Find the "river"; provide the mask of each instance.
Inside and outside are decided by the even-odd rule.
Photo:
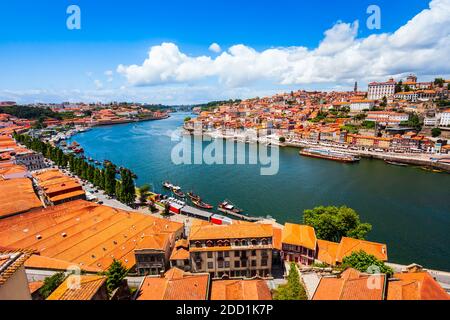
[[[182,187],[184,191],[192,190],[203,197],[205,202],[216,205],[225,199],[229,199],[253,216],[271,216],[281,223],[288,222],[301,223],[303,210],[322,205],[345,205],[354,209],[359,213],[362,221],[372,223],[373,229],[368,236],[368,240],[387,243],[390,261],[403,264],[415,262],[429,268],[450,271],[450,174],[432,173],[413,167],[398,167],[386,164],[382,161],[364,159],[358,164],[348,165],[325,160],[301,157],[295,148],[284,148],[279,150],[279,173],[271,176],[261,176],[259,165],[175,165],[171,159],[172,150],[179,142],[174,139],[174,131],[181,126],[188,113],[175,113],[169,119],[94,128],[90,131],[79,134],[72,138],[83,146],[87,156],[101,161],[107,159],[133,170],[138,176],[137,185],[151,184],[157,192],[162,191],[161,182],[168,180]]]

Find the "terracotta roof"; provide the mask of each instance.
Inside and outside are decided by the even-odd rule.
[[[33,252],[32,250],[20,249],[13,249],[6,247],[0,247],[0,286],[7,282],[10,277],[23,265]]]
[[[29,282],[28,284],[30,291],[31,294],[35,293],[37,291],[43,286],[44,282],[42,281],[36,281],[32,282]]]
[[[387,296],[387,300],[450,300],[450,296],[428,272],[410,272],[406,273],[395,273],[388,283]]]
[[[0,181],[0,219],[7,216],[20,213],[25,212],[31,209],[37,208],[42,206],[41,202],[36,195],[33,188],[31,180],[27,178],[17,178],[19,179],[5,180]]]
[[[385,275],[365,275],[354,269],[346,269],[339,277],[322,277],[312,299],[314,300],[383,300],[384,298],[385,279],[386,279]]]
[[[387,250],[387,246],[384,244],[361,240],[345,237],[343,237],[339,245],[338,249],[336,253],[336,261],[341,262],[345,257],[350,255],[354,252],[361,251],[361,250],[369,254],[374,256],[378,259],[382,261],[388,261]]]
[[[64,281],[46,300],[91,300],[94,296],[104,284],[106,280],[106,276],[82,275],[71,275],[64,280]]]
[[[318,242],[318,254],[317,259],[321,261],[330,265],[335,265],[336,261],[336,255],[338,248],[339,244],[332,242],[318,239],[320,240],[316,241]]]
[[[222,239],[233,239],[246,238],[265,237],[269,238],[273,236],[273,229],[272,225],[264,224],[235,224],[231,225],[227,225],[219,226],[215,225],[195,226],[191,228],[189,239],[190,241],[195,240]]]
[[[34,254],[25,262],[26,269],[39,269],[61,271],[65,271],[69,269],[74,267],[74,264],[70,262],[52,258],[38,255]],[[81,267],[78,265],[75,267],[80,267],[81,270],[85,272],[94,272],[96,273],[102,271],[101,269],[87,266]]]
[[[179,249],[174,248],[170,257],[170,260],[185,260],[189,259],[190,255],[189,256],[189,251],[183,248],[179,248]]]
[[[164,278],[146,277],[139,289],[137,300],[205,300],[208,298],[209,278],[209,274],[193,274],[187,273],[177,268],[173,268],[165,274]]]
[[[138,242],[137,243],[135,250],[164,250],[166,249],[169,242],[169,235],[167,234],[154,234],[146,236],[145,236]]]
[[[211,300],[272,300],[271,292],[266,282],[262,280],[222,280],[218,281],[213,281],[211,291]]]
[[[282,238],[281,242],[292,245],[301,246],[312,250],[316,250],[317,241],[314,228],[310,227],[310,226],[286,223],[283,229],[282,234]]]
[[[114,258],[121,261],[128,268],[132,268],[135,264],[135,258],[134,251],[145,237],[158,234],[171,234],[183,230],[183,224],[169,221],[138,213],[121,210],[88,202],[83,200],[78,200],[45,209],[32,211],[0,220],[0,243],[13,247],[35,249],[43,256],[69,262],[82,268],[86,267],[106,270],[112,262]]]

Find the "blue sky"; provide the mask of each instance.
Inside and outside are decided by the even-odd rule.
[[[162,103],[190,103],[222,98],[244,97],[300,88],[348,88],[353,79],[365,83],[367,78],[350,70],[344,75],[326,82],[312,73],[326,74],[332,70],[306,70],[302,64],[309,58],[304,57],[294,64],[284,65],[281,72],[277,66],[291,59],[293,52],[281,57],[290,48],[302,48],[315,56],[313,62],[319,65],[324,56],[317,57],[315,51],[326,38],[325,32],[335,27],[337,38],[352,45],[373,35],[391,35],[431,5],[429,0],[387,1],[364,0],[328,1],[289,0],[231,1],[217,0],[173,1],[33,0],[23,1],[1,1],[0,9],[0,100],[13,99],[23,102],[44,101],[110,100],[123,99]],[[149,58],[149,48],[161,46],[165,42],[176,46],[174,56],[183,60],[161,69],[157,63],[149,67],[143,67],[144,60]],[[230,73],[234,66],[238,68],[245,53],[230,54],[237,59],[230,62],[224,62],[228,48],[242,44],[256,53],[243,64],[254,66],[248,71],[249,76],[242,80],[242,74]],[[438,39],[430,39],[440,55],[447,53],[448,46],[438,43],[441,38],[450,34],[448,23],[447,0],[433,0],[436,4],[435,14],[442,15],[447,29]],[[66,9],[73,3],[81,8],[81,30],[68,30],[66,26]],[[366,28],[367,6],[375,4],[381,8],[382,27],[379,31]],[[379,78],[408,72],[406,64],[389,67],[383,66],[371,76]],[[423,71],[423,77],[430,77],[436,74],[447,75],[449,70],[442,70],[438,65]],[[273,60],[261,60],[260,54],[271,48],[281,48]],[[201,56],[212,60],[206,64],[199,64],[195,61],[187,61],[183,56],[195,59]],[[213,43],[219,44],[223,52],[213,52],[207,49]],[[262,69],[256,72],[266,61],[270,65],[267,70],[268,77]],[[417,23],[433,30],[436,26],[425,23],[423,19]],[[175,48],[165,47],[160,51],[163,56]],[[334,49],[324,55],[333,57],[338,53]],[[142,66],[135,71],[126,68],[131,65]],[[355,64],[366,62],[355,57]],[[426,65],[427,61],[420,60],[417,65]],[[118,65],[123,65],[122,71],[118,72]],[[186,66],[194,68],[186,73]],[[410,72],[421,73],[421,68]],[[359,26],[352,25],[358,19]],[[299,75],[300,71],[310,77]],[[337,59],[334,65],[342,63]],[[346,48],[338,48],[341,53]]]

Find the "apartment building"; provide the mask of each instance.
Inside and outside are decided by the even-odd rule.
[[[191,231],[189,238],[189,249],[192,272],[205,272],[209,273],[212,279],[229,278],[251,278],[256,277],[271,278],[273,239],[273,229],[272,225],[259,224],[232,224],[234,225],[216,226],[212,225],[194,226]]]
[[[380,100],[384,98],[385,97],[388,99],[393,97],[395,93],[396,82],[392,78],[385,82],[373,82],[368,85],[368,99],[371,100]]]
[[[314,228],[310,227],[310,226],[286,223],[282,232],[282,256],[283,260],[299,263],[303,265],[310,265],[314,263],[317,249],[317,240]]]
[[[33,171],[40,170],[47,168],[49,166],[45,163],[45,159],[42,154],[30,151],[24,151],[26,152],[17,153],[14,158],[15,158],[14,162],[18,165],[22,165],[26,166],[29,171]]]

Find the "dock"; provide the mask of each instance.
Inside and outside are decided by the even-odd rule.
[[[236,213],[231,211],[225,210],[219,208],[218,211],[219,211],[230,216],[232,216],[239,219],[250,222],[257,222],[262,220],[265,218],[256,217],[252,217],[238,213]]]

